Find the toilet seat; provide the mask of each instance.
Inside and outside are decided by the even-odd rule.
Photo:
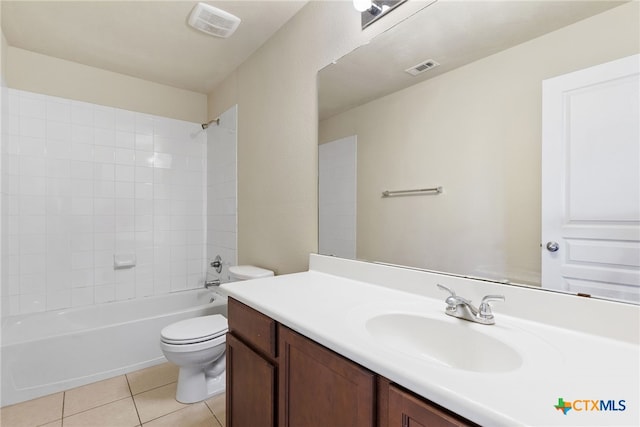
[[[215,315],[203,316],[183,320],[172,324],[162,329],[161,334],[161,341],[167,344],[178,345],[183,345],[194,344],[215,339],[224,335],[228,330],[227,318],[219,314]]]

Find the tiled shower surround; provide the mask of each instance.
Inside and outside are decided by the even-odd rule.
[[[16,90],[8,89],[7,103],[3,106],[2,149],[2,246],[2,316],[95,304],[141,297],[202,286],[206,268],[206,134],[198,124]],[[135,259],[135,268],[114,269],[114,255]]]

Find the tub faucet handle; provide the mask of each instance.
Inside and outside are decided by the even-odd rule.
[[[210,264],[210,266],[214,268],[218,274],[220,274],[222,270],[222,259],[220,255],[217,255],[214,260]]]

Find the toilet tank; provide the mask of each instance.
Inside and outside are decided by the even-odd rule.
[[[238,265],[229,267],[229,273],[233,281],[248,280],[268,277],[275,276],[273,271],[254,266],[248,265]]]

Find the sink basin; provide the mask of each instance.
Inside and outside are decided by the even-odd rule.
[[[372,337],[380,343],[398,352],[452,368],[483,373],[512,371],[519,368],[523,362],[521,355],[512,347],[486,333],[481,332],[478,328],[489,328],[497,326],[476,325],[467,321],[456,319],[440,319],[414,314],[388,313],[374,316],[366,321],[365,328]]]

